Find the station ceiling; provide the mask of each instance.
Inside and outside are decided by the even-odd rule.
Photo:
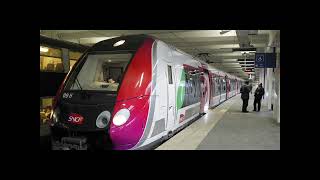
[[[257,72],[254,67],[254,51],[249,51],[253,49],[257,52],[265,52],[266,48],[268,47],[271,30],[40,30],[40,34],[48,37],[77,43],[90,46],[100,41],[111,38],[124,35],[143,34],[148,34],[156,37],[163,41],[176,47],[194,56],[196,56],[206,61],[215,67],[229,73],[242,78],[247,79],[251,74],[256,77],[255,80],[257,81],[258,75],[255,76]]]

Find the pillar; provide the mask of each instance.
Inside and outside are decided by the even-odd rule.
[[[274,69],[270,68],[265,69],[267,70],[266,75],[266,84],[265,89],[266,93],[265,95],[265,99],[267,103],[268,110],[271,110],[273,95],[273,70]]]
[[[69,54],[69,50],[64,48],[62,48],[62,60],[65,74],[66,73],[68,73],[70,69],[70,65]]]
[[[280,53],[281,52],[277,53],[277,68],[275,70],[275,80],[274,97],[274,109],[273,116],[275,120],[279,123],[280,123]]]

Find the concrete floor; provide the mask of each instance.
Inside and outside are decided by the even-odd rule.
[[[280,126],[272,117],[272,111],[268,111],[266,105],[262,102],[261,112],[252,112],[253,108],[253,96],[250,97],[248,109],[249,113],[242,113],[241,111],[242,101],[239,94],[215,108],[210,110],[207,114],[180,132],[157,148],[157,150],[280,150]]]

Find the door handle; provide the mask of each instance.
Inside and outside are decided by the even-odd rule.
[[[170,109],[174,106],[170,106],[169,109]]]

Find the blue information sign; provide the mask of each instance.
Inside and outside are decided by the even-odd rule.
[[[266,61],[267,59],[266,63],[266,67],[269,68],[276,68],[276,53],[266,53]]]
[[[255,68],[276,68],[276,54],[274,53],[256,53],[255,56]]]
[[[265,53],[256,53],[255,56],[255,67],[258,68],[264,68],[266,63],[265,62]]]

